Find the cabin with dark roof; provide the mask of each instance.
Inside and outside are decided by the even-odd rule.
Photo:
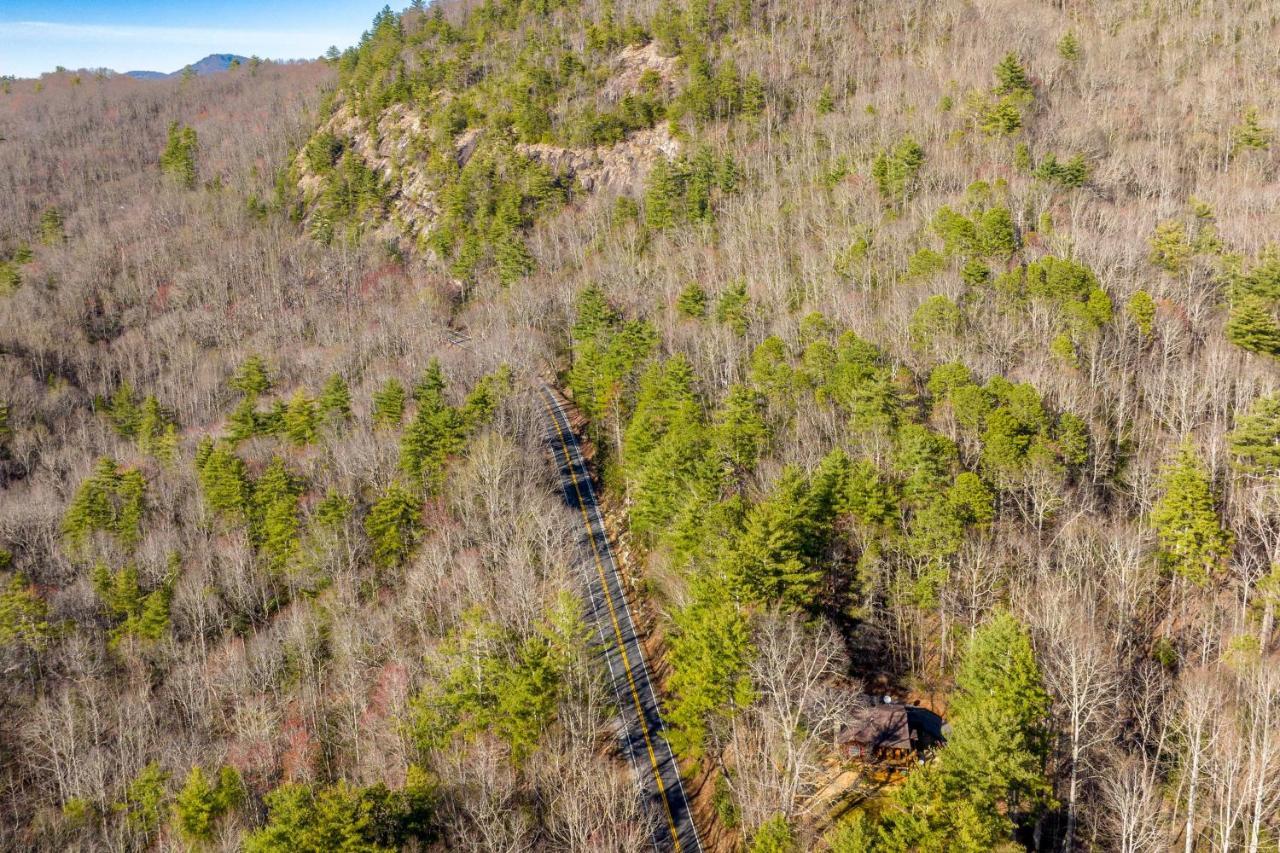
[[[901,703],[872,700],[857,709],[837,737],[837,746],[845,757],[867,763],[882,763],[894,765],[905,765],[915,763],[922,753],[944,741],[942,719],[926,709]]]

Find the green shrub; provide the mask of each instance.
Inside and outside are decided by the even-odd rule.
[[[1060,162],[1054,154],[1050,153],[1046,155],[1033,172],[1036,177],[1050,183],[1055,183],[1068,188],[1078,188],[1084,186],[1088,178],[1088,167],[1082,155],[1077,154],[1073,156],[1066,162]]]
[[[1143,290],[1138,290],[1127,301],[1125,305],[1126,312],[1138,328],[1143,337],[1150,337],[1153,330],[1153,325],[1156,309],[1156,305],[1150,294]]]
[[[917,177],[925,161],[925,150],[908,135],[898,142],[893,148],[878,154],[873,162],[871,172],[881,197],[892,203],[901,203],[909,197],[914,189]]]

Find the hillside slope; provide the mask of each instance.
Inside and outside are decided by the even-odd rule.
[[[644,849],[649,830],[633,772],[619,759],[601,666],[585,633],[571,573],[573,527],[540,443],[534,377],[554,375],[582,416],[666,704],[667,721],[704,836],[724,850],[1267,849],[1280,834],[1280,680],[1274,623],[1280,560],[1280,145],[1279,20],[1267,2],[1046,4],[1015,0],[962,2],[487,0],[387,11],[332,65],[269,67],[141,93],[62,80],[1,94],[0,267],[0,457],[4,691],[5,844],[29,847],[274,846],[345,826],[360,844],[458,849]],[[815,805],[840,736],[872,693],[910,699],[946,717],[949,742],[889,785],[858,771],[839,820]]]

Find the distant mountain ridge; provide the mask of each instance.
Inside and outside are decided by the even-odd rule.
[[[176,71],[169,73],[145,70],[128,71],[123,75],[138,79],[165,79],[179,76],[184,72],[186,67],[190,67],[196,75],[202,76],[224,72],[230,69],[233,63],[244,64],[249,61],[247,57],[233,54],[210,54],[197,62]]]

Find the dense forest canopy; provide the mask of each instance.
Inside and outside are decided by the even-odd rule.
[[[249,62],[213,76],[150,81],[66,71],[0,85],[0,846],[18,849],[648,850],[653,815],[617,745],[617,711],[581,597],[580,518],[563,503],[535,387],[550,381],[569,402],[586,441],[705,848],[720,850],[1270,850],[1280,843],[1280,682],[1274,620],[1280,585],[1280,56],[1280,18],[1270,3],[752,0],[451,0],[380,12],[358,44],[310,63]],[[893,772],[849,761],[837,744],[870,695],[890,695],[946,718],[946,742]]]

